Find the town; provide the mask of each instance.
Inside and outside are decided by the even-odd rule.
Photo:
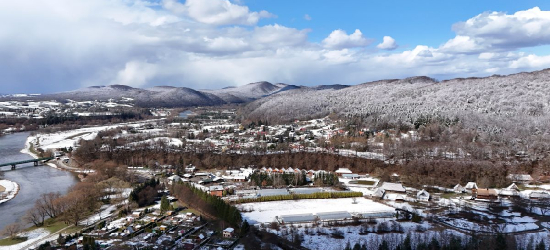
[[[411,182],[412,175],[382,166],[407,161],[406,157],[390,156],[396,151],[388,148],[388,143],[422,140],[422,131],[377,130],[369,128],[358,128],[329,117],[278,125],[270,125],[260,121],[245,123],[236,122],[237,111],[233,109],[198,108],[184,111],[165,109],[150,111],[165,115],[155,119],[34,134],[27,139],[27,148],[38,157],[51,155],[55,158],[50,164],[57,168],[75,172],[83,183],[92,182],[101,187],[101,206],[88,210],[71,223],[76,224],[68,234],[46,235],[20,243],[38,249],[64,249],[71,246],[84,247],[97,246],[102,249],[250,249],[251,230],[256,237],[278,237],[284,241],[262,241],[261,248],[272,249],[304,246],[310,249],[341,249],[347,244],[378,246],[384,243],[394,247],[407,237],[416,237],[416,242],[421,243],[420,234],[443,241],[445,234],[466,236],[478,233],[511,237],[519,244],[539,243],[548,236],[550,207],[549,177],[541,172],[535,176],[519,172],[506,174],[503,180],[478,182],[474,179],[455,183],[445,180],[436,181],[427,179]],[[460,159],[473,157],[461,149],[442,152],[436,149],[427,154],[433,157]],[[236,209],[239,214],[237,219],[218,213],[219,206]],[[323,162],[311,162],[310,154],[327,159]],[[517,162],[525,161],[524,155],[515,157]]]

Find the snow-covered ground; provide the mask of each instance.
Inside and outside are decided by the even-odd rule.
[[[252,211],[242,213],[244,219],[248,220],[252,224],[273,222],[275,220],[275,216],[288,215],[294,215],[311,213],[332,212],[346,211],[350,213],[388,212],[393,212],[395,209],[380,203],[375,202],[369,199],[359,198],[356,199],[356,204],[353,204],[353,198],[342,198],[340,199],[314,199],[292,200],[265,202],[261,202],[241,204],[236,206],[242,211]]]
[[[23,237],[27,237],[27,240],[24,242],[9,246],[0,246],[0,250],[12,250],[27,249],[36,241],[40,241],[40,239],[50,235],[50,232],[42,228],[39,228],[34,230],[22,233],[18,236]]]
[[[10,200],[14,198],[18,192],[19,190],[19,185],[15,182],[7,180],[0,180],[0,186],[2,186],[5,190],[1,193],[0,198],[0,204],[1,204]]]
[[[148,120],[144,121],[130,123],[122,123],[113,125],[103,126],[89,127],[73,130],[64,131],[47,134],[38,134],[33,136],[29,136],[26,143],[27,145],[31,143],[45,150],[51,149],[64,148],[75,147],[78,141],[82,139],[89,140],[94,139],[97,135],[99,131],[111,129],[123,126],[129,126],[138,128],[144,125],[159,120]]]

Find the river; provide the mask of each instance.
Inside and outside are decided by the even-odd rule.
[[[21,222],[26,225],[21,219],[28,210],[34,206],[35,201],[39,198],[41,194],[52,192],[58,192],[65,194],[69,187],[77,183],[78,179],[73,173],[53,168],[46,165],[41,165],[34,168],[33,163],[26,163],[28,164],[18,165],[16,170],[11,170],[10,166],[0,168],[4,173],[4,179],[14,181],[18,183],[20,187],[20,191],[14,199],[0,205],[0,230],[4,228],[5,226],[14,222]],[[32,156],[20,152],[24,147],[29,133],[15,133],[0,137],[0,162],[4,163],[32,159]]]

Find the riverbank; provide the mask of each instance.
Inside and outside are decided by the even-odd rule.
[[[0,180],[0,204],[4,203],[14,198],[15,198],[19,191],[19,185],[15,182],[8,180]]]

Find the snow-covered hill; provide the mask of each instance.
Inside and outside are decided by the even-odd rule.
[[[391,122],[400,121],[410,123],[427,116],[451,119],[456,118],[469,127],[495,133],[513,130],[520,133],[524,131],[537,131],[542,134],[549,132],[547,124],[550,124],[550,69],[540,71],[502,76],[496,75],[483,78],[459,78],[440,82],[427,77],[414,77],[397,80],[385,80],[361,84],[344,88],[302,88],[275,94],[252,102],[247,105],[244,112],[250,119],[279,120],[305,119],[321,117],[334,113],[345,116],[357,116]]]
[[[119,99],[126,98],[132,98],[137,106],[146,107],[175,107],[198,106],[207,106],[224,104],[229,103],[242,103],[251,101],[269,95],[273,93],[290,89],[290,85],[282,84],[275,85],[268,82],[258,82],[236,87],[230,87],[218,90],[202,90],[200,91],[184,87],[162,86],[158,86],[146,89],[136,88],[123,85],[93,86],[72,91],[45,95],[41,96],[40,99],[53,99],[63,101],[68,99],[79,101]]]

